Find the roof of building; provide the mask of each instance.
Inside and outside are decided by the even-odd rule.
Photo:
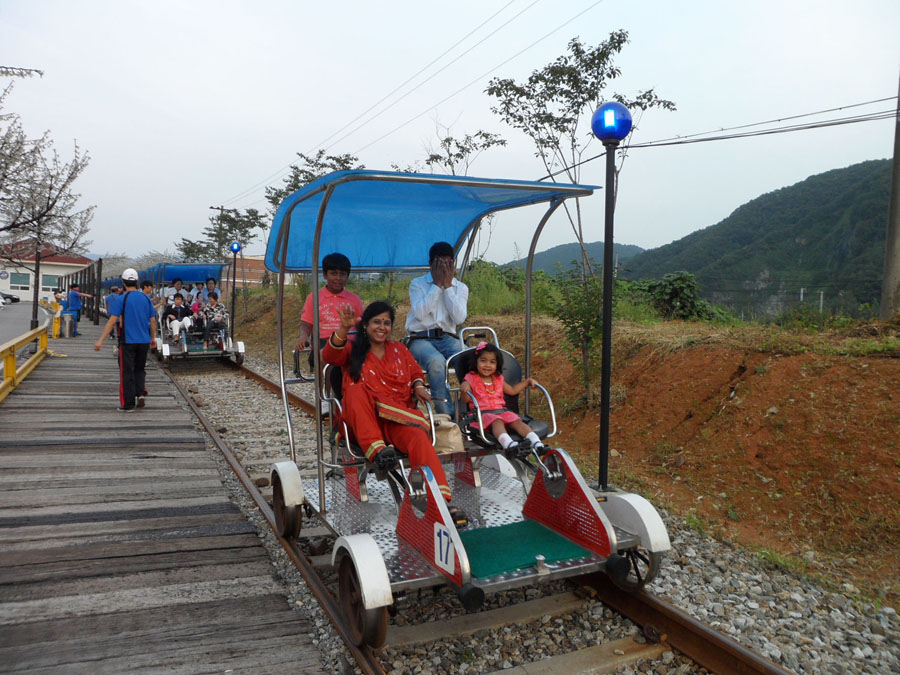
[[[24,262],[30,262],[35,260],[35,243],[33,239],[24,239],[13,243],[0,247],[0,256],[22,260]],[[78,265],[85,266],[94,262],[89,258],[75,254],[58,254],[52,246],[45,242],[42,247],[40,257],[42,262],[49,263]]]

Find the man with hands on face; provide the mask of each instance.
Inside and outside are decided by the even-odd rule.
[[[410,339],[409,350],[427,375],[436,412],[451,414],[450,395],[445,383],[446,373],[446,359],[463,349],[457,333],[457,327],[464,322],[467,315],[468,288],[455,278],[454,248],[447,242],[437,242],[429,250],[430,273],[411,281],[409,290],[411,305],[406,324],[406,329]]]
[[[368,460],[374,463],[379,471],[394,467],[400,451],[407,455],[413,467],[429,466],[446,502],[451,500],[451,491],[436,451],[431,441],[429,422],[423,413],[414,407],[413,401],[426,402],[432,400],[425,386],[423,373],[408,349],[401,343],[390,339],[395,314],[392,305],[382,301],[376,301],[367,306],[359,321],[351,305],[344,305],[339,311],[341,322],[339,328],[331,335],[322,351],[323,361],[343,368],[343,394],[342,415]],[[450,506],[450,513],[458,527],[464,527],[468,520],[459,509]],[[356,341],[349,341],[349,331],[356,327],[358,331]]]

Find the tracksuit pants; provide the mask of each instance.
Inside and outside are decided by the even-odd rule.
[[[149,342],[136,344],[120,343],[119,348],[120,383],[120,406],[127,408],[135,408],[137,396],[145,395],[145,383],[146,375],[145,371],[146,361],[150,346]]]

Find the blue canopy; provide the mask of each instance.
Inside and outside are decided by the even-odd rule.
[[[277,210],[269,236],[265,260],[267,269],[277,272],[280,268],[282,230],[290,224],[286,247],[285,270],[290,271],[313,270],[312,254],[317,218],[325,195],[332,190],[325,212],[320,238],[319,257],[332,252],[340,252],[348,256],[355,271],[427,268],[427,251],[436,241],[448,241],[457,251],[486,214],[511,208],[592,194],[596,186],[406,173],[361,170],[335,172],[313,181],[285,199]]]
[[[222,269],[229,263],[160,263],[137,273],[140,281],[148,280],[156,284],[171,283],[176,279],[180,279],[186,283],[203,283],[209,278],[214,278],[218,284],[221,277]]]

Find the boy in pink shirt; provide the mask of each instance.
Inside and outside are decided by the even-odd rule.
[[[322,259],[322,268],[326,284],[318,290],[319,308],[319,348],[322,348],[327,340],[341,325],[340,311],[346,304],[353,308],[356,316],[362,316],[362,302],[358,295],[344,289],[351,269],[351,263],[345,255],[338,253],[331,253]],[[300,350],[310,346],[313,326],[313,298],[311,292],[306,299],[301,313],[299,337],[296,349]],[[310,365],[314,356],[310,352]]]

